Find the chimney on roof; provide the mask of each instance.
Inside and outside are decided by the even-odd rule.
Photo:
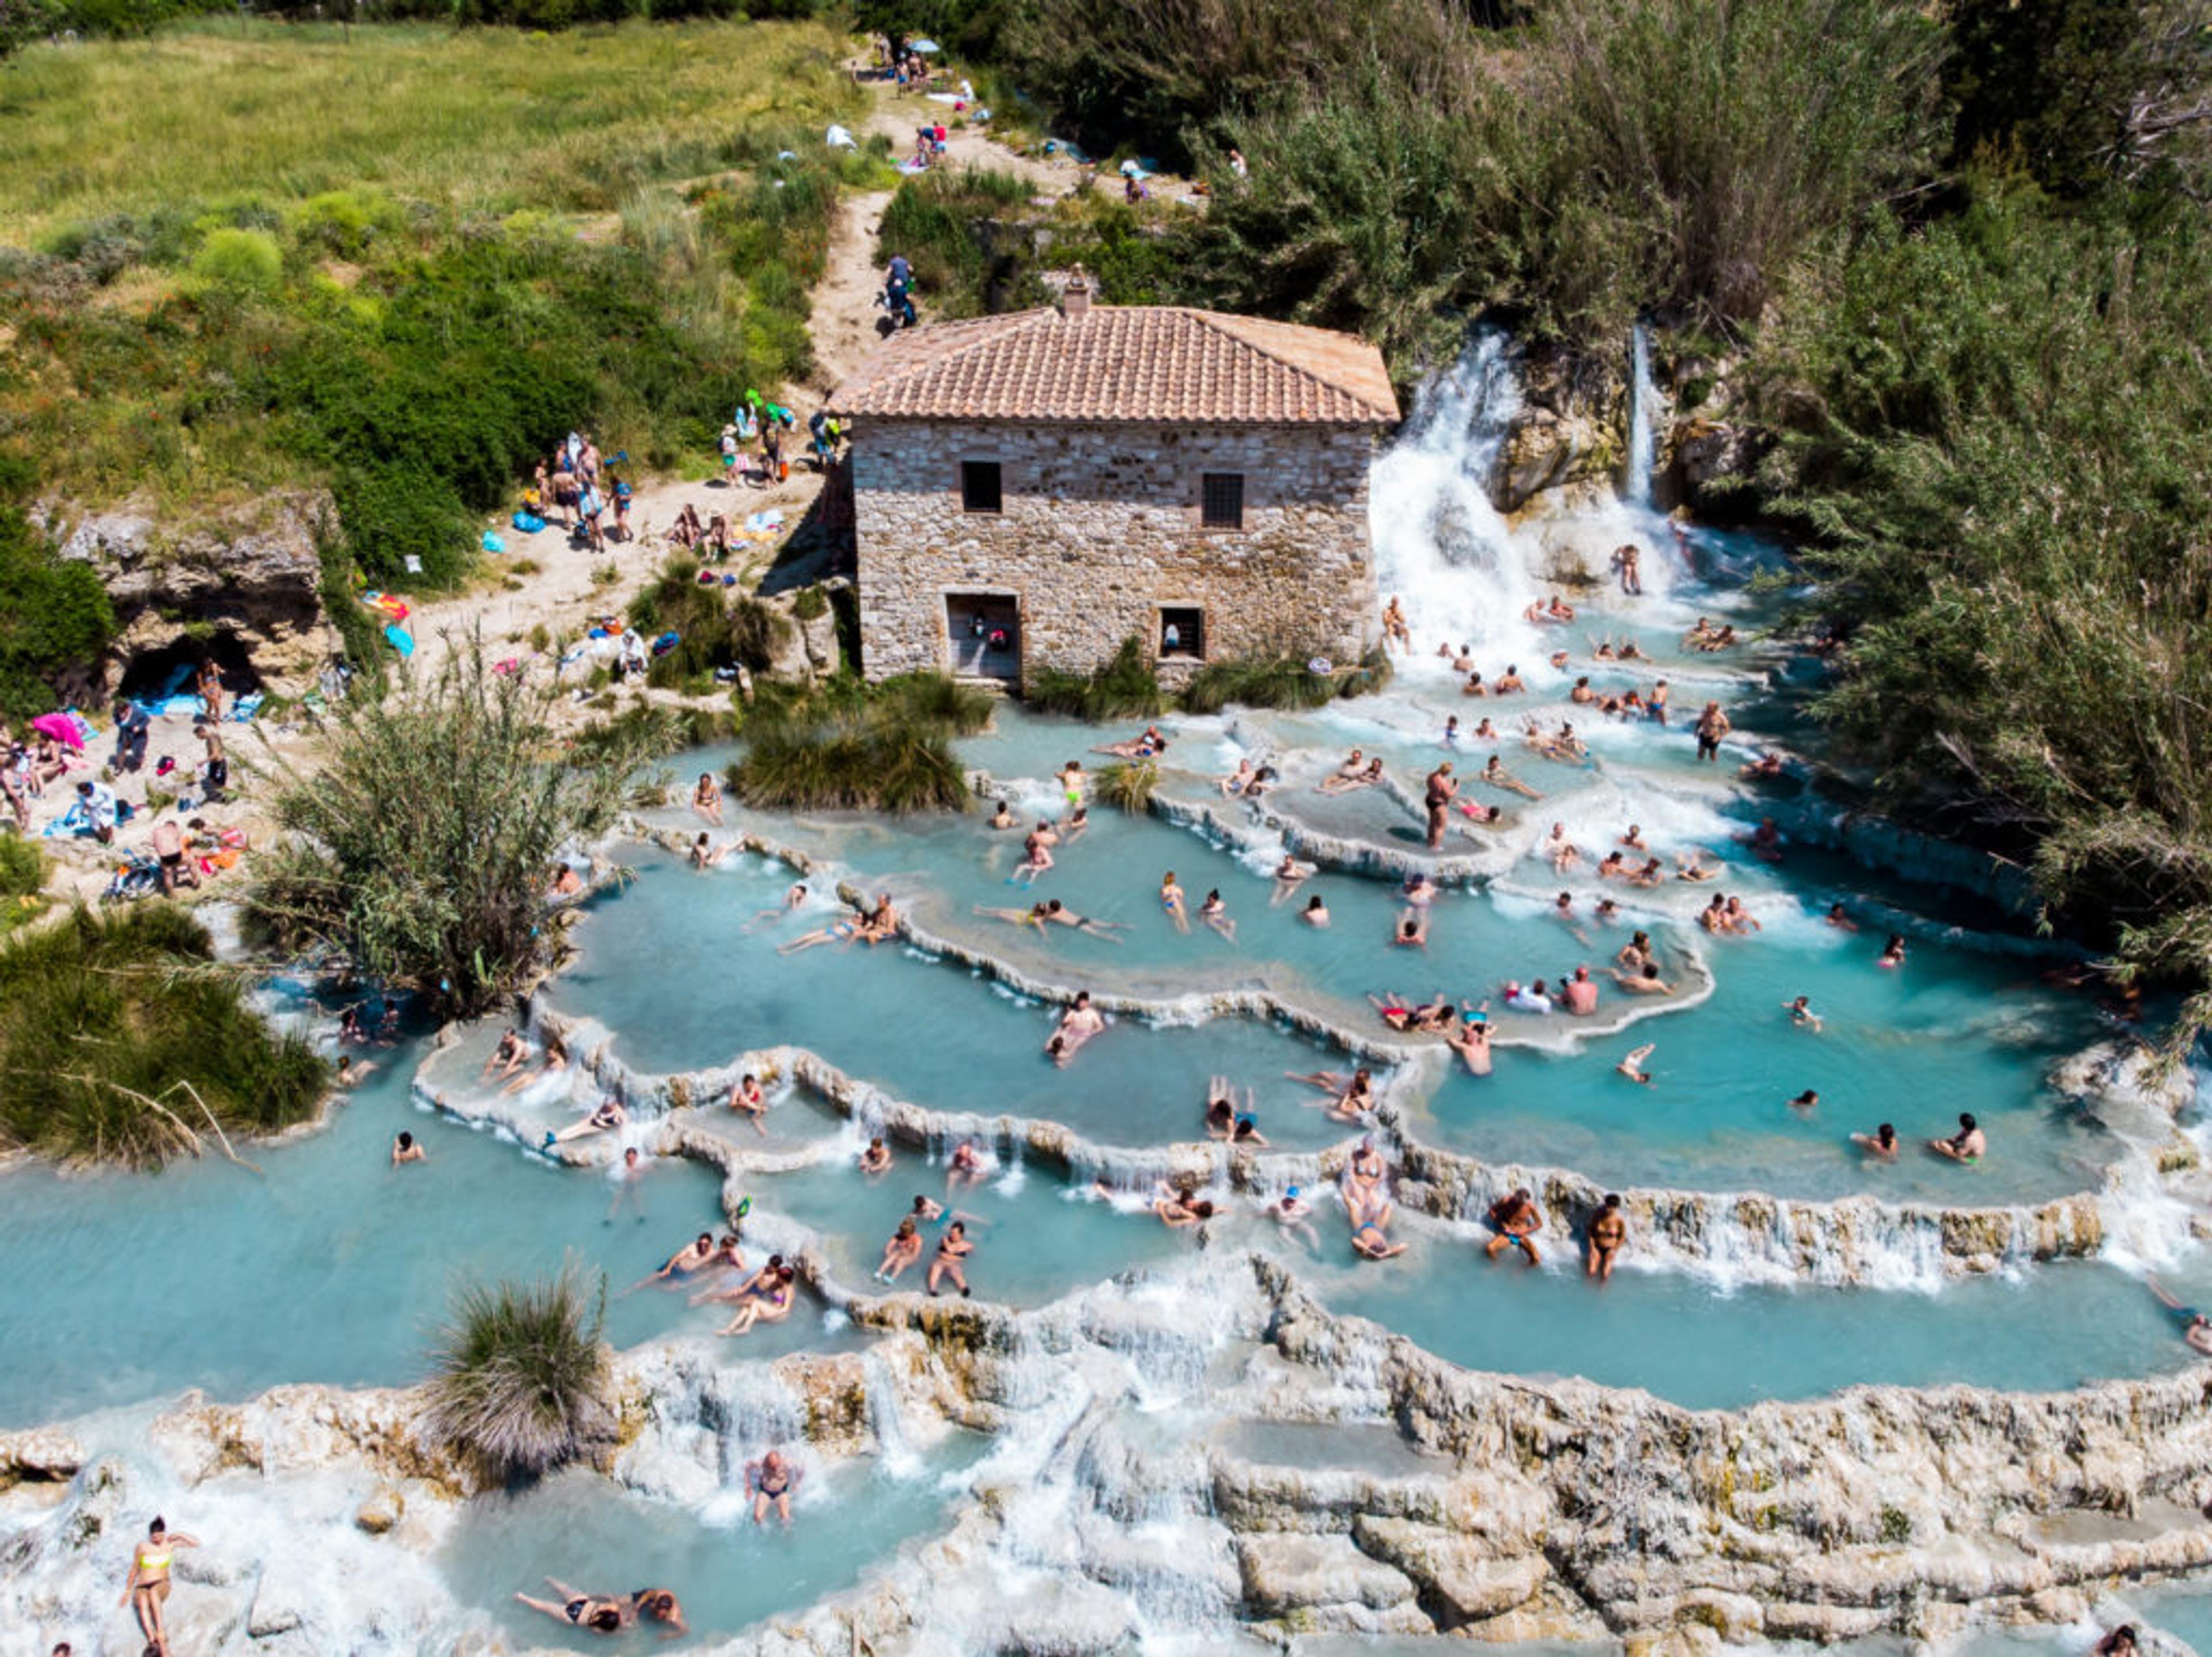
[[[1087,314],[1092,298],[1091,285],[1081,265],[1078,264],[1073,268],[1072,277],[1062,290],[1061,308],[1064,317],[1070,321],[1079,320]]]

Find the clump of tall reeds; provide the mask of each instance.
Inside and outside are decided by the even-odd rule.
[[[994,701],[988,694],[938,674],[912,674],[872,685],[843,676],[811,690],[765,690],[743,726],[747,752],[726,773],[731,791],[750,806],[791,810],[864,809],[898,813],[963,810],[969,796],[964,771],[951,746],[952,737],[975,734],[988,722]]]
[[[326,1066],[300,1036],[280,1033],[246,1006],[240,976],[216,962],[208,931],[184,911],[152,902],[125,911],[100,913],[80,907],[55,923],[19,932],[0,948],[0,1148],[28,1149],[68,1160],[150,1167],[201,1150],[209,1138],[228,1147],[228,1135],[273,1132],[309,1118],[326,1090]]]
[[[627,798],[645,733],[611,726],[595,742],[586,764],[562,763],[545,722],[554,688],[489,671],[478,644],[454,649],[439,669],[380,699],[359,696],[340,704],[327,721],[324,762],[311,776],[280,760],[272,767],[275,816],[294,838],[265,856],[246,905],[252,935],[281,948],[333,948],[366,976],[418,989],[437,1011],[462,1016],[481,1012],[547,960],[555,935],[543,924],[549,872],[560,849],[602,832]]]
[[[457,1291],[438,1353],[420,1428],[426,1441],[470,1457],[498,1477],[536,1477],[591,1454],[613,1440],[615,1418],[606,1398],[610,1358],[602,1339],[606,1298],[604,1276],[590,1276],[572,1259],[554,1276],[526,1282],[468,1283]]]
[[[1038,711],[1068,716],[1096,723],[1118,719],[1156,717],[1164,710],[1167,700],[1141,641],[1133,636],[1124,640],[1111,661],[1086,675],[1045,667],[1036,673],[1024,690],[1024,699]]]

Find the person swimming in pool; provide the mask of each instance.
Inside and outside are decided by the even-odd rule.
[[[544,1579],[558,1598],[549,1601],[518,1591],[515,1600],[580,1630],[609,1635],[621,1633],[636,1623],[643,1609],[641,1600],[647,1595],[659,1591],[646,1590],[629,1598],[588,1593],[549,1576]]]
[[[1190,930],[1184,892],[1176,881],[1174,871],[1169,871],[1162,877],[1158,893],[1158,900],[1164,911],[1179,931],[1186,934]]]
[[[1615,966],[1607,969],[1616,985],[1630,994],[1665,996],[1674,993],[1674,986],[1662,978],[1659,963],[1647,959],[1638,972],[1626,972]]]
[[[1645,1044],[1634,1049],[1615,1066],[1616,1072],[1641,1085],[1650,1086],[1654,1084],[1655,1077],[1642,1067],[1656,1048],[1656,1044]]]
[[[1354,1221],[1351,1235],[1352,1246],[1363,1258],[1371,1261],[1382,1261],[1395,1258],[1407,1251],[1408,1244],[1391,1239],[1383,1222],[1370,1219]]]
[[[1315,866],[1302,863],[1286,851],[1273,874],[1274,885],[1270,899],[1270,907],[1278,906],[1289,899],[1301,885],[1316,873]]]
[[[1083,1045],[1105,1028],[1104,1016],[1091,1006],[1089,991],[1081,991],[1063,1014],[1048,1045],[1057,1065],[1064,1069]]]
[[[396,1135],[391,1151],[390,1167],[396,1167],[406,1163],[425,1161],[427,1158],[424,1149],[415,1139],[411,1132],[404,1130]]]
[[[880,1136],[872,1137],[859,1159],[860,1172],[868,1176],[879,1175],[889,1171],[892,1165],[892,1155],[884,1138]]]
[[[717,1332],[725,1336],[748,1334],[763,1323],[781,1322],[789,1316],[796,1303],[795,1271],[788,1264],[776,1270],[774,1280],[741,1302],[734,1317]]]
[[[1491,754],[1483,770],[1477,774],[1477,780],[1488,785],[1510,791],[1534,801],[1544,797],[1541,794],[1520,780],[1504,767],[1498,755]]]
[[[1486,1254],[1493,1259],[1508,1246],[1522,1249],[1531,1268],[1540,1264],[1540,1258],[1533,1240],[1542,1229],[1542,1215],[1534,1201],[1532,1193],[1526,1187],[1517,1189],[1492,1203],[1486,1217],[1495,1234],[1486,1246]]]
[[[1986,1139],[1973,1114],[1962,1112],[1959,1118],[1960,1131],[1948,1139],[1936,1139],[1929,1142],[1929,1148],[1937,1154],[1966,1165],[1978,1164],[1986,1151]]]
[[[1267,1205],[1267,1212],[1284,1235],[1299,1237],[1311,1252],[1318,1252],[1322,1246],[1319,1234],[1311,1223],[1312,1206],[1303,1196],[1301,1187],[1294,1185],[1286,1188],[1282,1197]]]
[[[909,1215],[901,1219],[893,1236],[884,1246],[882,1260],[873,1274],[876,1280],[888,1283],[894,1282],[903,1271],[919,1260],[922,1247],[922,1241],[915,1215]]]
[[[714,1302],[741,1304],[748,1299],[770,1292],[779,1282],[787,1262],[780,1253],[769,1255],[758,1272],[748,1274],[744,1271],[742,1257],[734,1235],[725,1239],[722,1252],[726,1260],[738,1272],[735,1280],[696,1292],[690,1297],[688,1304],[695,1306]]]
[[[964,1262],[973,1252],[975,1245],[967,1237],[964,1221],[951,1221],[939,1243],[937,1252],[930,1266],[927,1281],[927,1292],[933,1297],[939,1293],[939,1282],[949,1279],[965,1299],[970,1297],[972,1292],[964,1275]]]
[[[980,1185],[988,1177],[988,1168],[980,1147],[973,1141],[963,1141],[954,1148],[948,1162],[947,1186],[948,1195],[963,1187]]]
[[[1195,1185],[1183,1184],[1162,1188],[1152,1204],[1152,1212],[1170,1229],[1178,1229],[1206,1224],[1215,1214],[1215,1206],[1210,1200],[1197,1197]]]
[[[1471,1075],[1487,1076],[1492,1073],[1492,1039],[1485,1002],[1460,1027],[1456,1033],[1446,1033],[1445,1044],[1459,1055]]]
[[[1218,889],[1210,889],[1201,904],[1199,913],[1201,921],[1233,944],[1236,940],[1237,923],[1228,914],[1225,902]]]
[[[995,812],[988,820],[987,826],[994,831],[1001,831],[1012,828],[1017,821],[1008,801],[1001,800],[997,802]]]
[[[1300,920],[1304,923],[1317,929],[1326,929],[1330,923],[1329,911],[1322,896],[1317,893],[1311,896],[1305,908],[1300,913]]]
[[[1879,968],[1893,969],[1901,967],[1906,960],[1906,947],[1905,940],[1901,935],[1891,935],[1876,964]]]
[[[1817,1033],[1824,1030],[1823,1020],[1809,1008],[1809,996],[1801,994],[1782,1005],[1789,1014],[1793,1026],[1801,1028],[1808,1028]]]
[[[2197,1309],[2185,1305],[2163,1287],[2154,1276],[2147,1279],[2148,1285],[2164,1307],[2172,1313],[2182,1327],[2182,1339],[2194,1349],[2212,1356],[2212,1319]]]
[[[1850,1142],[1859,1147],[1871,1159],[1886,1161],[1896,1161],[1899,1149],[1899,1142],[1893,1124],[1886,1122],[1880,1124],[1874,1134],[1853,1133]]]

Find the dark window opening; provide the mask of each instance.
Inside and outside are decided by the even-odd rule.
[[[1162,607],[1159,655],[1163,658],[1203,659],[1205,654],[1202,615],[1200,607]]]
[[[1211,528],[1242,529],[1243,526],[1243,475],[1239,473],[1208,473],[1202,474],[1201,526]]]
[[[1018,685],[1022,670],[1018,600],[1007,594],[955,594],[945,596],[951,671],[960,676],[988,678]]]
[[[972,513],[998,513],[1002,509],[1001,471],[1000,463],[987,461],[965,461],[961,464],[961,486],[963,511]]]

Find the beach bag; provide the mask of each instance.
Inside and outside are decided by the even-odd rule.
[[[529,511],[519,510],[513,515],[511,521],[514,529],[525,533],[536,533],[544,530],[546,526],[546,520]]]

